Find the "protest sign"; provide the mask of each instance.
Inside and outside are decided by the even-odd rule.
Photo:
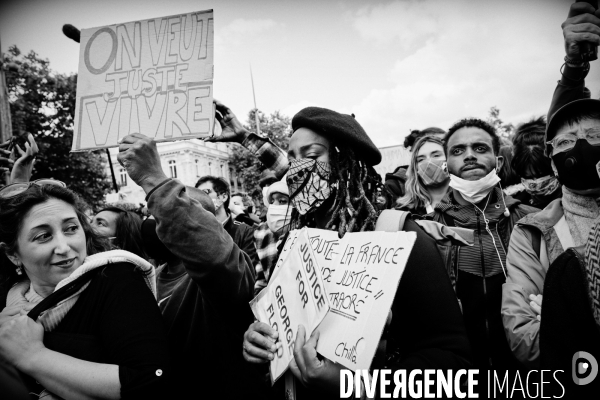
[[[332,276],[335,270],[334,262],[338,255],[339,251],[339,246],[342,239],[339,239],[337,231],[333,231],[320,229],[308,228],[307,230],[311,246],[321,270],[322,278],[325,284],[326,290],[331,282]]]
[[[401,277],[416,238],[415,232],[376,232],[347,233],[339,242],[336,249],[338,254],[334,261],[324,261],[331,264],[331,276],[326,283],[326,287],[330,308],[329,312],[319,327],[320,335],[317,350],[320,354],[352,370],[369,369],[376,350]]]
[[[286,371],[293,356],[294,345],[298,326],[303,325],[306,329],[307,335],[310,335],[326,315],[329,308],[327,297],[316,258],[311,248],[306,229],[298,232],[294,245],[290,247],[281,265],[273,274],[266,288],[254,299],[250,303],[251,309],[258,320],[271,326],[279,333],[278,340],[281,344],[274,359],[270,364],[272,384]]]
[[[140,133],[159,141],[171,141],[212,135],[214,126],[213,86],[213,58],[214,42],[212,10],[118,24],[82,30],[72,151],[116,147],[120,139],[131,133]]]

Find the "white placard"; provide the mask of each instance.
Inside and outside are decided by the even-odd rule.
[[[120,139],[131,133],[140,133],[159,141],[171,141],[213,135],[214,123],[213,86],[213,53],[214,49],[213,16],[212,10],[130,22],[81,30],[81,37],[78,79],[72,151],[116,147]]]
[[[270,364],[272,384],[286,371],[293,356],[295,340],[299,324],[306,328],[306,334],[310,335],[323,319],[327,313],[329,308],[327,297],[317,261],[311,248],[306,229],[298,231],[294,245],[290,247],[280,267],[275,270],[266,288],[254,299],[249,303],[257,320],[268,324],[278,332],[278,340],[281,344],[274,359]]]
[[[320,335],[317,350],[320,354],[352,370],[361,369],[369,369],[378,346],[385,323],[409,256],[416,240],[416,232],[363,232],[346,234],[338,246],[338,255],[334,261],[330,261],[333,272],[326,285],[330,308],[329,312],[319,327]]]

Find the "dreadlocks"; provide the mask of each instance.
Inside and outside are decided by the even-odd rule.
[[[328,214],[331,216],[324,229],[337,230],[340,238],[348,232],[373,230],[379,213],[373,205],[376,201],[377,189],[381,184],[377,179],[375,170],[357,159],[353,150],[348,147],[331,146],[330,151],[331,180],[330,184],[335,190],[335,200]],[[310,212],[305,215],[301,215],[295,210],[292,217],[291,226],[298,228],[306,226],[315,226],[314,213]]]

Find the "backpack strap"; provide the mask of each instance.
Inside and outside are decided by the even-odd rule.
[[[102,268],[95,268],[85,273],[73,281],[52,293],[34,307],[27,315],[36,322],[41,313],[57,305],[58,303],[76,293],[99,272]]]
[[[410,213],[411,212],[396,210],[387,209],[382,211],[377,220],[375,228],[375,231],[380,231],[393,232],[402,231],[404,227],[405,222]]]

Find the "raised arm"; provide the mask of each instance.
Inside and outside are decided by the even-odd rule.
[[[562,24],[566,57],[562,72],[562,76],[556,87],[548,114],[548,119],[560,108],[566,104],[575,100],[590,97],[590,92],[585,87],[585,78],[589,71],[590,67],[589,63],[583,61],[581,57],[581,43],[587,42],[593,45],[600,45],[600,10],[595,10],[589,3],[578,2],[571,5],[567,19]]]
[[[254,279],[252,270],[254,267],[249,256],[239,249],[217,219],[199,201],[190,198],[181,182],[167,178],[162,169],[155,142],[141,134],[133,134],[124,138],[119,148],[118,160],[126,167],[129,176],[147,192],[148,208],[157,221],[157,234],[160,239],[171,252],[182,260],[188,274],[202,289],[203,296],[216,307],[226,308],[233,303],[244,303],[246,307],[253,294]],[[205,204],[212,204],[208,196]]]
[[[268,138],[259,136],[247,130],[239,121],[231,109],[222,103],[214,100],[217,112],[216,117],[222,128],[222,135],[203,139],[208,142],[228,142],[237,143],[245,147],[255,155],[267,169],[273,170],[278,179],[282,179],[289,168],[287,157],[284,151],[277,146]]]

